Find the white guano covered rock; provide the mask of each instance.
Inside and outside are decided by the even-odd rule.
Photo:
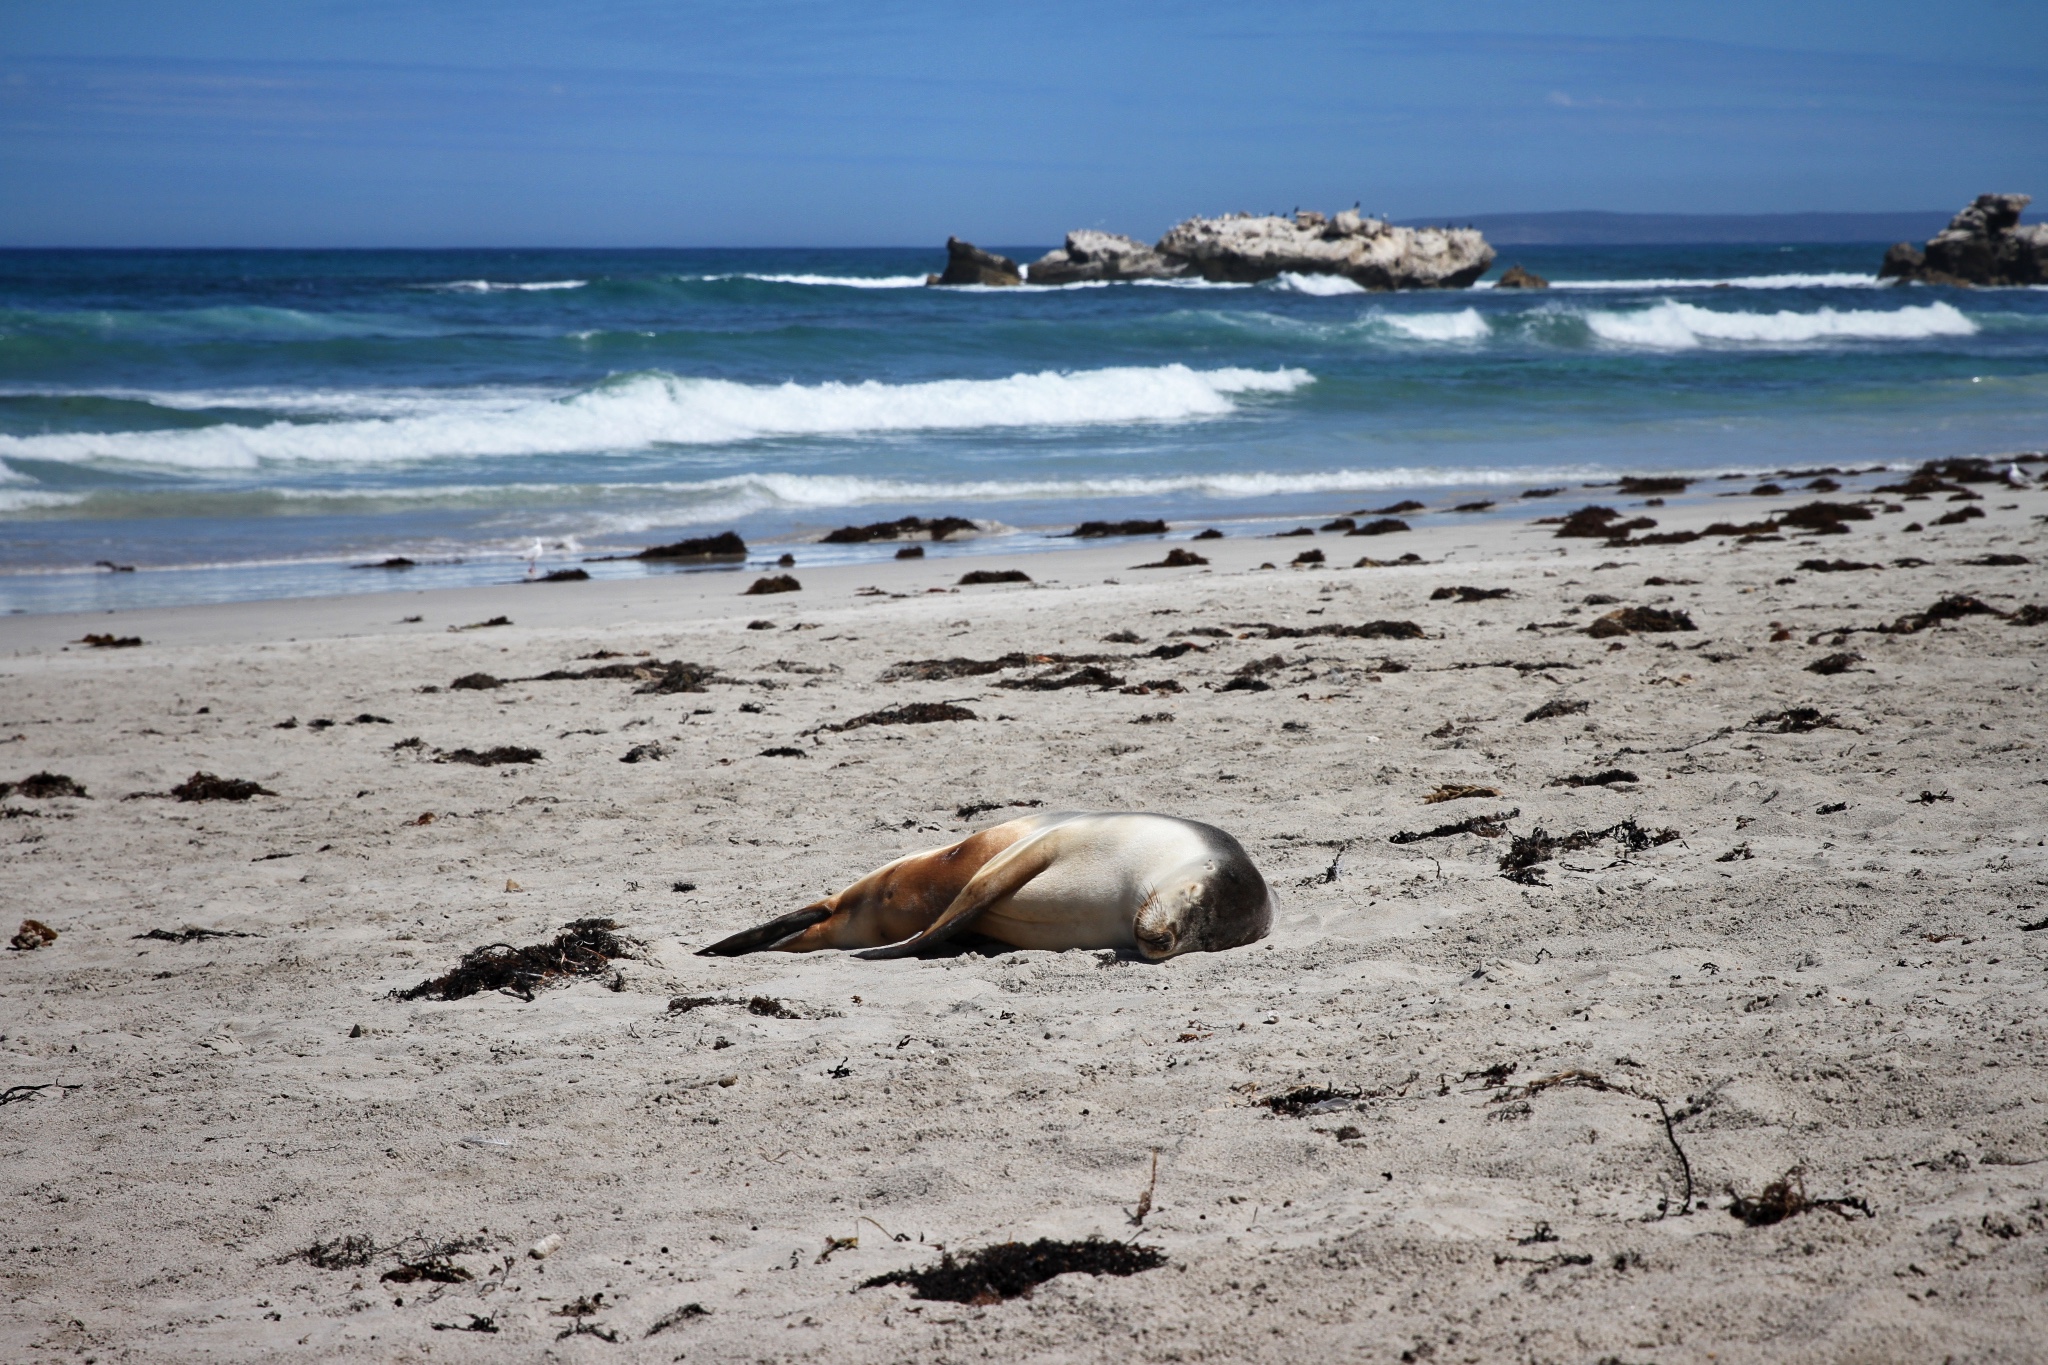
[[[1162,257],[1185,264],[1188,273],[1215,281],[1258,282],[1287,273],[1340,275],[1373,290],[1467,287],[1483,275],[1494,259],[1494,252],[1477,229],[1401,227],[1348,210],[1332,215],[1303,211],[1290,217],[1241,215],[1188,219],[1168,231],[1155,248]]]
[[[1036,285],[1055,285],[1080,282],[1174,278],[1187,272],[1185,263],[1168,260],[1152,247],[1127,236],[1084,228],[1067,234],[1064,247],[1050,252],[1028,266],[1026,282]]]

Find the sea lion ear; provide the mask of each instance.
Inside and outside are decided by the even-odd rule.
[[[773,948],[831,917],[834,912],[821,905],[798,910],[736,934],[697,951],[695,955],[732,957]]]

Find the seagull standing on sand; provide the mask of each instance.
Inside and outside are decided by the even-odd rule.
[[[523,557],[526,562],[526,576],[529,580],[536,575],[537,561],[544,552],[544,544],[539,538],[535,538]]]

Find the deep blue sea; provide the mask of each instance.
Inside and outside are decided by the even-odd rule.
[[[1556,282],[1552,290],[1367,295],[1332,279],[989,290],[925,289],[941,250],[0,252],[0,611],[44,611],[390,589],[398,576],[349,566],[404,555],[406,588],[503,581],[601,554],[734,527],[766,557],[794,548],[802,562],[890,555],[894,548],[811,545],[832,526],[914,514],[976,517],[994,532],[941,554],[1049,547],[1078,520],[1145,516],[1223,524],[1345,512],[1413,493],[1431,502],[1657,469],[1708,474],[2016,451],[2048,444],[2048,290],[1880,289],[1870,277],[1884,244],[1833,246],[1526,248],[1501,253]],[[639,562],[591,565],[598,575],[676,572]]]

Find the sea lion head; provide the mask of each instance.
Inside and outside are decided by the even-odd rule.
[[[1254,942],[1268,934],[1272,916],[1271,897],[1263,878],[1240,848],[1216,851],[1165,876],[1135,918],[1134,935],[1139,955],[1156,962],[1186,952],[1219,951]]]

